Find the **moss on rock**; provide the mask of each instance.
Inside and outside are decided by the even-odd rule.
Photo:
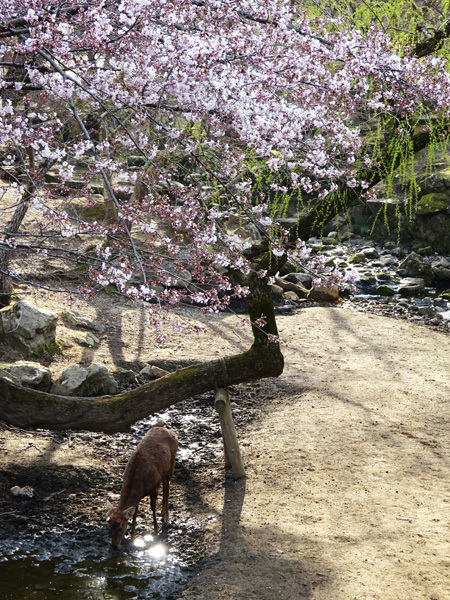
[[[395,290],[390,287],[391,286],[385,285],[379,285],[376,290],[376,294],[380,296],[384,296],[389,297],[395,295]]]
[[[416,211],[418,215],[433,213],[447,210],[449,203],[450,198],[447,194],[443,193],[430,193],[421,197],[417,204]]]

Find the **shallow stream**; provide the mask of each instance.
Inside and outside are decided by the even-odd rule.
[[[215,481],[211,473],[211,465],[222,465],[222,443],[211,398],[211,403],[190,401],[181,408],[174,408],[134,425],[130,433],[111,436],[86,432],[61,432],[57,434],[59,443],[93,443],[103,452],[128,455],[151,425],[162,417],[165,425],[178,431],[180,440],[173,485],[171,520],[156,536],[152,531],[148,498],[142,500],[138,517],[137,538],[132,545],[127,534],[118,550],[111,548],[103,514],[103,505],[107,495],[104,488],[119,492],[122,469],[113,476],[115,481],[108,486],[108,475],[103,482],[98,470],[72,468],[68,474],[64,469],[51,466],[24,468],[19,464],[12,465],[11,471],[0,471],[0,481],[5,492],[0,506],[0,575],[2,600],[92,600],[163,599],[177,598],[186,581],[202,554],[202,538],[205,524],[216,517],[198,518],[184,503],[184,494],[199,495],[200,479],[204,467],[208,469],[207,486],[223,483],[223,470]],[[34,486],[34,498],[11,498],[9,487],[14,480]],[[98,519],[89,519],[84,512],[93,502],[98,504]],[[105,456],[105,468],[114,461]],[[71,494],[72,486],[78,486],[75,494]],[[72,501],[78,508],[74,511],[70,505]]]

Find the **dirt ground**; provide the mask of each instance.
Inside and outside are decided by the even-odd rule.
[[[369,600],[445,600],[450,598],[450,461],[449,438],[450,412],[450,336],[402,321],[336,307],[311,307],[280,314],[278,321],[286,360],[285,372],[280,378],[232,388],[231,397],[248,478],[235,483],[224,470],[220,455],[202,459],[196,470],[195,486],[189,487],[176,470],[172,497],[174,521],[191,517],[204,522],[202,558],[180,597],[184,600],[234,600],[254,597],[260,600]],[[164,348],[156,348],[146,330],[144,309],[112,297],[107,303],[75,306],[106,325],[99,349],[81,348],[73,339],[76,332],[62,323],[57,330],[64,354],[48,361],[55,376],[70,364],[102,362],[111,368],[128,367],[135,369],[161,361],[174,366],[187,360],[209,360],[244,349],[250,344],[250,331],[242,326],[239,315],[217,315],[210,319],[207,335],[171,338]],[[60,440],[46,431],[26,432],[11,427],[1,430],[2,448],[0,467],[4,473],[38,459],[53,465],[97,465],[104,470],[106,483],[97,481],[95,491],[117,489],[123,461],[123,446],[96,434],[75,434]],[[84,511],[92,521],[103,522],[104,498],[96,498],[87,481],[83,494],[65,489],[65,502],[73,502],[75,519]],[[29,300],[52,310],[55,295],[36,291]],[[57,511],[58,492],[49,489],[47,511]],[[245,401],[251,400],[252,419],[245,419]],[[192,316],[193,309],[185,310],[184,316]]]

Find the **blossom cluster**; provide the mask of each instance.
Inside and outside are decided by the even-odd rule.
[[[370,27],[364,31],[340,29],[338,21],[312,19],[294,3],[277,0],[228,2],[224,0],[183,1],[135,0],[76,0],[63,4],[39,0],[0,0],[0,168],[10,173],[17,162],[37,190],[33,206],[42,216],[42,228],[56,227],[64,238],[89,233],[105,235],[112,246],[98,245],[97,262],[90,267],[91,278],[100,286],[113,284],[130,297],[153,303],[149,322],[157,326],[163,310],[188,301],[213,312],[228,306],[230,298],[248,295],[247,280],[253,269],[246,250],[265,239],[274,257],[304,263],[310,257],[303,241],[287,244],[288,236],[280,227],[270,199],[276,194],[324,198],[343,187],[366,189],[373,161],[362,125],[381,112],[401,121],[449,111],[449,77],[442,59],[401,55],[386,33]],[[115,215],[114,223],[77,222],[61,209],[44,182],[45,167],[56,172],[62,187],[72,181],[80,163],[86,165],[84,195],[92,203],[92,180],[101,180]],[[273,178],[255,200],[252,178],[244,176],[249,155],[264,164]],[[142,167],[130,173],[128,160],[134,154],[142,158]],[[122,177],[128,196],[124,201],[116,181]],[[25,149],[33,153],[33,165],[27,160]],[[241,219],[241,227],[229,227],[229,223]],[[269,283],[274,273],[263,273]]]

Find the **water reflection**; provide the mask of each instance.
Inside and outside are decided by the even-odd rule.
[[[168,551],[168,547],[164,544],[160,542],[156,541],[155,543],[152,543],[155,538],[152,534],[148,534],[137,538],[134,542],[134,546],[138,549],[142,551],[138,553],[140,557],[149,557],[155,560],[161,560],[167,557]]]
[[[164,558],[167,554],[167,549],[163,544],[159,543],[158,543],[148,549],[147,553],[152,557],[156,559],[160,559]]]
[[[99,535],[97,544],[78,544],[74,542],[74,536],[61,536],[59,542],[68,552],[57,552],[56,543],[52,552],[31,552],[19,545],[11,545],[12,552],[5,552],[0,542],[0,579],[3,583],[0,598],[6,600],[48,600],[49,596],[66,600],[140,600],[159,599],[168,597],[181,588],[187,576],[178,558],[166,540],[162,543],[159,537],[149,533],[137,538],[133,544],[127,543],[118,551],[112,551],[105,539],[105,535]]]

